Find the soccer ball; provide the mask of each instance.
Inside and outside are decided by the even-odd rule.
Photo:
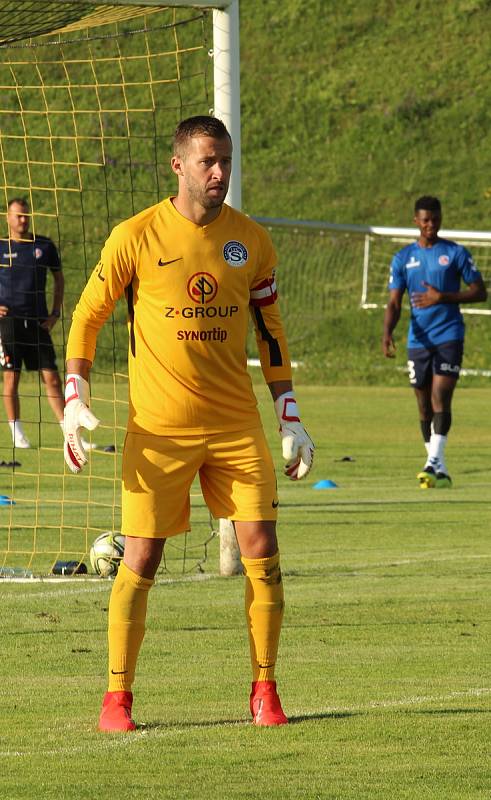
[[[120,534],[108,531],[99,535],[94,541],[90,549],[90,560],[92,567],[97,574],[103,577],[111,577],[117,574],[119,566],[124,554],[125,541],[125,537]]]

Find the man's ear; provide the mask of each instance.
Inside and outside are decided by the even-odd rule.
[[[171,159],[171,167],[174,173],[181,176],[183,175],[182,164],[182,159],[178,156],[174,155]]]

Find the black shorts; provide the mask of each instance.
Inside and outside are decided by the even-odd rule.
[[[9,317],[0,317],[0,368],[4,371],[20,371],[24,362],[26,370],[57,370],[56,357],[51,337],[48,331],[41,327],[38,320]]]
[[[408,349],[408,361],[409,381],[414,388],[422,388],[430,384],[434,374],[452,377],[458,380],[463,358],[463,340],[446,342],[429,348],[414,348]]]

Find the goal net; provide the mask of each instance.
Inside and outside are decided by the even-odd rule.
[[[173,132],[180,119],[195,114],[208,114],[214,102],[209,90],[213,83],[211,10],[195,7],[162,7],[153,0],[127,3],[15,1],[0,0],[2,27],[0,31],[0,190],[5,212],[10,198],[26,198],[31,210],[31,232],[52,238],[60,253],[65,279],[64,312],[52,333],[62,376],[65,344],[74,305],[99,256],[101,247],[113,225],[175,191],[174,179],[168,166]],[[38,374],[22,372],[19,388],[22,421],[32,447],[26,450],[14,449],[7,423],[0,425],[0,563],[4,576],[23,568],[38,574],[49,573],[57,560],[87,561],[91,542],[104,530],[120,531],[120,462],[127,414],[126,311],[122,303],[100,335],[92,379],[93,412],[103,421],[93,436],[96,447],[83,474],[74,477],[64,469],[61,429],[48,404]],[[167,542],[164,568],[170,571],[188,571],[207,560],[207,544],[216,530],[197,488],[193,495],[193,533]],[[48,309],[52,288],[48,278]]]

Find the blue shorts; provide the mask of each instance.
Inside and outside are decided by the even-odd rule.
[[[422,388],[430,384],[433,375],[444,375],[455,379],[459,378],[463,357],[463,340],[442,343],[429,348],[408,348],[408,367],[410,384],[415,388]]]

